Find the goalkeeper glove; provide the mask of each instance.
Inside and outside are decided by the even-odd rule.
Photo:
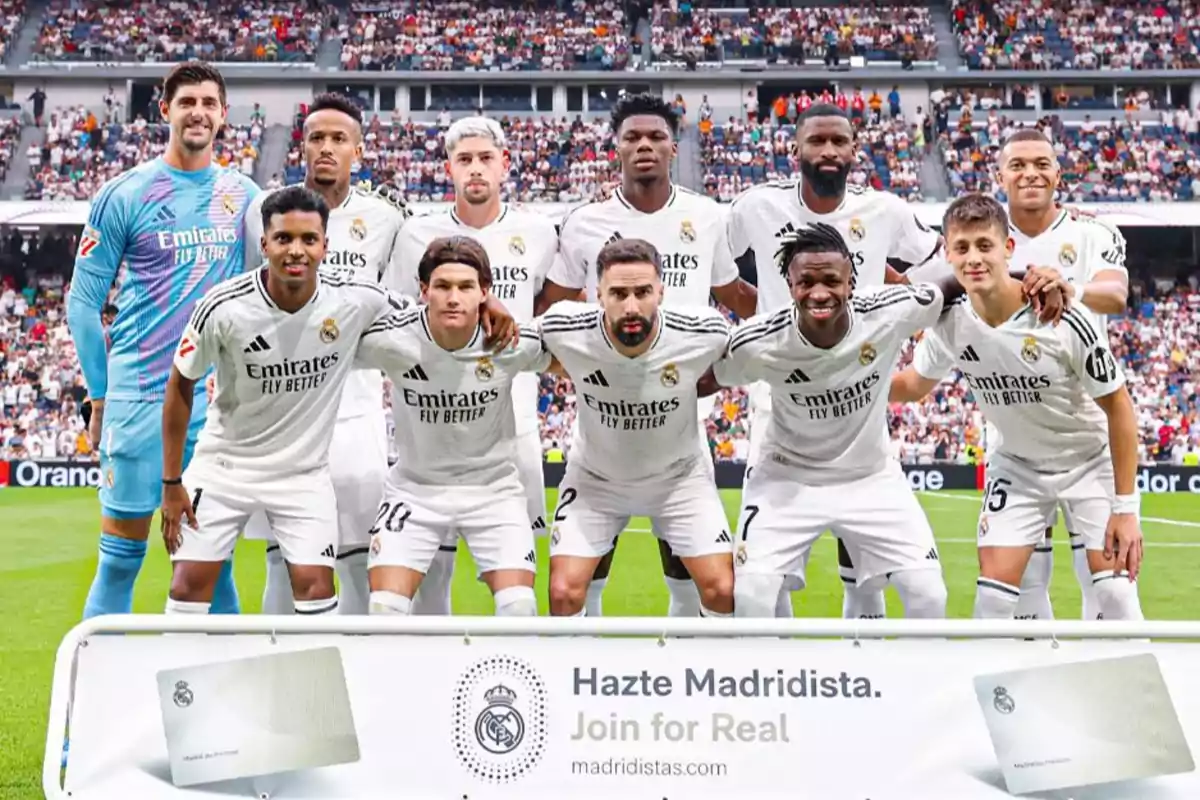
[[[374,190],[373,195],[387,202],[395,208],[400,211],[404,218],[407,219],[413,216],[413,212],[406,202],[404,198],[402,190],[390,183],[385,182],[378,185]]]

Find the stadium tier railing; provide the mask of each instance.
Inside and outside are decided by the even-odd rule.
[[[1129,796],[1195,800],[1200,784],[1187,741],[1200,742],[1200,690],[1195,688],[1200,622],[604,618],[160,616],[99,617],[77,625],[63,640],[56,656],[43,776],[46,798],[298,797],[379,797],[549,800],[567,788],[578,797],[677,798],[795,798],[795,770],[803,771],[806,796],[979,799],[1121,781]],[[308,705],[327,715],[341,702],[353,744],[341,758],[307,741],[276,737],[275,748],[304,767],[238,775],[204,790],[194,770],[219,769],[223,759],[240,757],[228,720],[264,726]],[[293,672],[270,672],[280,689],[253,696],[232,677],[261,676],[264,659],[292,659]],[[309,665],[327,662],[338,668],[318,675]],[[62,748],[69,725],[70,749],[65,771]],[[316,724],[309,739],[330,731]],[[193,785],[176,786],[186,773]]]

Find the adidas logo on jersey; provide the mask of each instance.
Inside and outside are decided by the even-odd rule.
[[[939,555],[936,548],[932,548],[925,556],[925,560],[939,561]]]
[[[335,549],[333,545],[328,545],[321,553],[321,557],[326,558],[336,558],[336,554]]]
[[[608,387],[609,383],[608,382],[600,370],[598,370],[581,379],[583,383],[595,386]]]
[[[525,557],[525,561],[531,564],[536,565],[536,554],[534,550],[530,550]]]
[[[271,348],[270,344],[261,335],[257,335],[244,349],[243,353],[260,353],[269,351]]]
[[[720,535],[716,538],[715,542],[719,544],[731,544],[732,540],[730,535],[728,531],[722,531]]]
[[[964,362],[978,362],[981,360],[972,346],[968,346],[960,355],[958,359]]]
[[[540,516],[532,523],[532,528],[535,530],[544,530],[546,527],[544,517]]]
[[[810,382],[810,378],[805,373],[799,369],[794,369],[784,382],[788,384],[797,384]]]
[[[418,381],[428,381],[429,379],[427,374],[419,364],[406,372],[402,373],[401,377],[404,379]]]
[[[618,232],[614,232],[612,236],[605,242],[605,246],[614,242],[623,239],[622,235]]]
[[[775,238],[781,238],[790,233],[794,233],[796,229],[793,223],[789,222],[775,234]]]
[[[164,206],[159,209],[155,216],[155,221],[165,224],[173,224],[176,220],[175,214],[169,206]]]

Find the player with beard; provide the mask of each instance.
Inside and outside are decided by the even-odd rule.
[[[498,122],[481,116],[458,119],[445,133],[446,169],[455,187],[455,204],[448,211],[415,217],[404,226],[397,240],[396,257],[383,281],[387,287],[416,297],[421,292],[417,267],[431,242],[442,237],[467,236],[481,244],[489,256],[491,275],[490,295],[499,298],[519,323],[530,323],[540,302],[541,286],[557,255],[559,237],[549,216],[503,202],[500,189],[510,170],[510,160],[504,133]],[[529,522],[536,535],[545,533],[545,495],[542,452],[537,411],[538,376],[528,372],[513,377],[513,406],[516,414],[517,460],[521,482],[525,489]],[[413,614],[451,614],[451,587],[457,544],[453,534],[442,545],[425,574],[412,605]]]
[[[660,96],[642,94],[622,97],[612,111],[611,125],[621,166],[621,185],[605,200],[588,203],[573,210],[563,221],[560,233],[560,258],[544,284],[544,301],[547,306],[561,299],[597,298],[596,264],[599,252],[606,244],[626,237],[649,241],[661,255],[665,308],[690,309],[707,305],[712,297],[742,319],[754,315],[757,304],[755,288],[740,278],[726,238],[723,208],[714,201],[671,183],[670,170],[677,153],[678,117]],[[667,539],[660,537],[660,550],[671,601],[669,613],[673,616],[697,616],[701,610],[694,583],[680,559],[672,557]],[[598,616],[602,610],[601,596],[611,567],[612,551],[606,551],[586,598],[588,614]],[[712,413],[714,399],[700,400],[699,415],[702,421]],[[707,446],[707,436],[701,424],[698,433]]]
[[[822,221],[836,229],[847,245],[851,264],[851,289],[870,288],[903,281],[903,277],[888,265],[889,258],[917,266],[934,258],[939,249],[939,234],[920,223],[911,205],[895,195],[846,184],[858,156],[855,131],[846,112],[831,104],[814,104],[797,119],[796,148],[801,177],[764,183],[744,191],[732,204],[728,219],[728,239],[743,273],[753,272],[757,274],[758,313],[766,313],[790,306],[792,300],[784,273],[770,268],[783,238],[802,226]],[[878,618],[886,614],[882,588],[863,589],[846,548],[839,539],[839,565],[845,591],[843,611],[845,618]],[[748,475],[755,467],[771,410],[771,393],[764,384],[751,386],[752,414]],[[791,598],[786,586],[779,599],[777,616],[792,616]]]

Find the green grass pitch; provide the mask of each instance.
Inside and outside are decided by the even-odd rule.
[[[0,612],[3,620],[0,659],[0,799],[24,800],[41,797],[40,772],[54,652],[64,635],[78,620],[95,566],[98,513],[94,490],[11,489],[0,492]],[[1196,617],[1193,588],[1200,566],[1200,498],[1181,495],[1147,495],[1143,500],[1144,531],[1150,544],[1140,591],[1147,618],[1184,619]],[[973,493],[922,494],[921,498],[938,539],[950,597],[949,614],[954,617],[970,616],[977,572],[974,543],[978,495]],[[612,616],[665,614],[667,595],[661,579],[657,550],[645,520],[634,520],[631,533],[623,538],[605,597],[606,612]],[[821,540],[809,565],[809,589],[793,597],[798,616],[840,616],[841,594],[832,539]],[[164,548],[154,539],[136,591],[135,611],[158,614],[163,609],[170,569]],[[236,574],[245,612],[259,611],[264,569],[262,542],[242,542],[236,560]],[[1081,607],[1064,534],[1057,532],[1053,597],[1059,617],[1077,618]],[[474,580],[469,556],[461,548],[454,590],[455,611],[461,614],[491,614],[492,606],[486,589]],[[728,490],[722,493],[731,524],[736,520],[740,491]],[[545,614],[546,572],[539,574],[538,593]],[[889,591],[889,614],[899,614],[897,599]],[[553,508],[555,491],[547,491],[548,508]],[[544,565],[546,540],[538,542]]]

